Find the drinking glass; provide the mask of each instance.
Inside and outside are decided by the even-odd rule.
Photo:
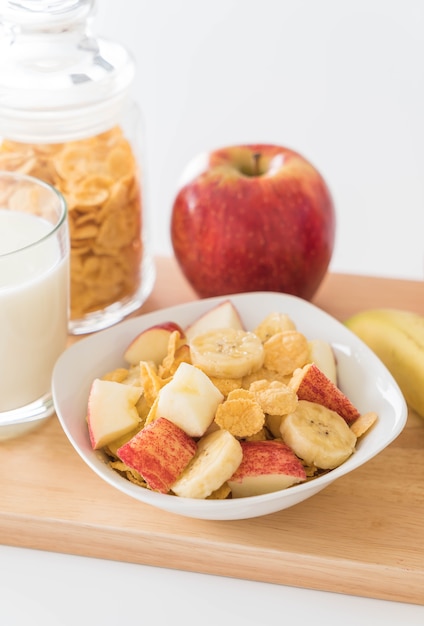
[[[0,172],[0,440],[23,434],[37,426],[55,412],[51,392],[51,378],[54,365],[67,343],[69,316],[69,237],[66,202],[60,192],[45,182],[20,173]]]

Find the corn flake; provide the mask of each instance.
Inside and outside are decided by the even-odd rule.
[[[109,463],[110,467],[116,471],[121,474],[131,482],[135,484],[145,488],[149,488],[147,484],[139,473],[125,465],[122,461],[119,460],[115,461],[110,461]]]
[[[157,398],[160,390],[164,384],[169,381],[163,379],[158,375],[154,364],[146,361],[141,361],[139,366],[140,368],[140,381],[147,404],[151,407]]]
[[[239,378],[220,378],[212,376],[209,376],[210,379],[223,395],[226,398],[229,394],[229,393],[237,389],[242,388],[242,383],[243,379]]]
[[[122,383],[127,379],[129,372],[129,370],[125,368],[118,368],[116,369],[106,373],[101,379],[105,380]]]
[[[249,390],[253,392],[257,401],[265,413],[277,415],[282,415],[293,412],[296,408],[298,399],[296,392],[287,385],[279,381],[257,380],[250,385]]]
[[[274,335],[264,343],[265,358],[264,359],[264,367],[276,371],[283,376],[291,374],[297,368],[301,367],[307,363],[309,359],[309,347],[308,342],[305,336],[296,330],[282,331]]]
[[[377,420],[377,414],[374,412],[367,412],[362,414],[351,424],[350,428],[358,439],[360,437],[364,434],[370,429]]]
[[[181,362],[186,362],[191,363],[190,351],[189,347],[182,338],[179,331],[175,330],[170,333],[167,350],[167,353],[158,369],[158,375],[162,378],[167,378],[173,375]]]
[[[261,430],[265,421],[265,415],[252,393],[247,390],[241,389],[237,389],[230,392],[226,400],[218,406],[215,416],[215,422],[223,429],[227,430],[236,437],[242,438],[251,436]]]
[[[159,417],[157,408],[158,406],[158,401],[159,399],[157,395],[153,403],[147,413],[144,424],[146,425],[146,426],[154,421]]]
[[[262,367],[254,373],[245,376],[242,380],[242,387],[248,390],[252,383],[258,380],[268,380],[270,381],[277,380],[283,383],[287,384],[291,378],[291,375],[282,375],[275,371],[269,368]]]

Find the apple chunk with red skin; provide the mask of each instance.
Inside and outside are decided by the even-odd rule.
[[[188,165],[173,203],[171,218],[171,240],[175,256],[185,276],[200,296],[205,297],[262,290],[283,292],[311,299],[326,273],[333,252],[336,222],[334,205],[327,184],[315,167],[300,154],[285,147],[266,144],[251,144],[225,147],[197,157]]]
[[[302,368],[296,369],[288,385],[296,391],[297,396],[299,400],[304,400],[320,404],[337,413],[350,425],[360,416],[360,412],[353,404],[350,400],[325,373],[321,371],[315,363],[307,364]]]
[[[232,492],[232,497],[237,498],[259,495],[284,489],[306,480],[305,470],[301,462],[290,447],[283,442],[275,440],[259,441],[252,440],[250,441],[241,441],[243,457],[240,465],[228,482]]]
[[[90,441],[93,449],[97,450],[134,429],[140,422],[140,417],[136,408],[136,404],[142,393],[142,388],[123,384],[114,381],[95,379],[91,386],[88,399],[87,420]]]
[[[239,313],[237,309],[234,305],[231,300],[228,299],[221,302],[204,313],[185,329],[185,333],[188,343],[196,336],[213,329],[230,328],[245,330]]]
[[[133,339],[124,352],[124,357],[127,362],[132,365],[137,365],[142,361],[151,361],[158,365],[161,363],[167,354],[170,336],[173,332],[178,331],[183,342],[185,338],[185,334],[181,327],[176,323],[172,321],[168,321],[149,327],[141,332]]]
[[[184,432],[181,428],[163,417],[160,417],[141,430],[129,441],[117,450],[118,457],[129,467],[140,473],[150,488],[161,493],[168,493],[171,486],[177,479],[194,456],[197,448],[195,440]]]

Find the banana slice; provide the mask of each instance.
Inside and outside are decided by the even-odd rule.
[[[288,314],[276,312],[272,312],[263,319],[259,325],[252,331],[259,336],[263,343],[269,339],[273,335],[285,330],[296,330],[296,325]]]
[[[241,378],[252,373],[257,370],[263,365],[264,357],[264,349],[261,340],[255,333],[233,328],[225,328],[221,329],[215,329],[194,337],[190,344],[192,363],[200,368],[209,376],[214,376],[218,378]]]
[[[216,430],[199,440],[196,453],[176,482],[172,485],[171,489],[177,496],[190,498],[203,499],[219,488],[231,477],[242,461],[243,454],[241,444],[232,434],[225,430]]]
[[[299,400],[296,410],[283,418],[280,427],[281,436],[286,444],[292,448],[296,455],[309,465],[313,465],[322,469],[332,469],[342,464],[354,451],[356,443],[356,437],[343,418],[334,411],[316,403],[303,400]]]

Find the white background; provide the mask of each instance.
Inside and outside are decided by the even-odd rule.
[[[267,142],[285,145],[302,153],[321,171],[332,191],[338,215],[337,239],[331,268],[335,271],[424,279],[424,3],[420,0],[220,0],[209,2],[198,0],[99,0],[95,28],[103,36],[124,42],[134,55],[138,70],[134,94],[144,116],[146,165],[151,221],[151,239],[154,252],[170,253],[169,216],[178,180],[187,162],[198,153],[216,147],[245,142]]]
[[[134,94],[143,111],[146,136],[147,177],[151,217],[151,237],[153,253],[171,254],[168,219],[178,179],[186,163],[199,152],[232,143],[259,142],[279,143],[300,151],[318,167],[332,190],[338,214],[337,242],[331,268],[335,271],[424,279],[424,1],[415,0],[214,0],[207,3],[200,0],[99,0],[96,29],[102,35],[125,43],[136,57],[138,72]],[[424,607],[385,602],[181,572],[0,546],[0,623],[5,626],[70,626],[92,624],[210,625],[253,626],[284,623],[325,625],[420,626],[424,623]]]

